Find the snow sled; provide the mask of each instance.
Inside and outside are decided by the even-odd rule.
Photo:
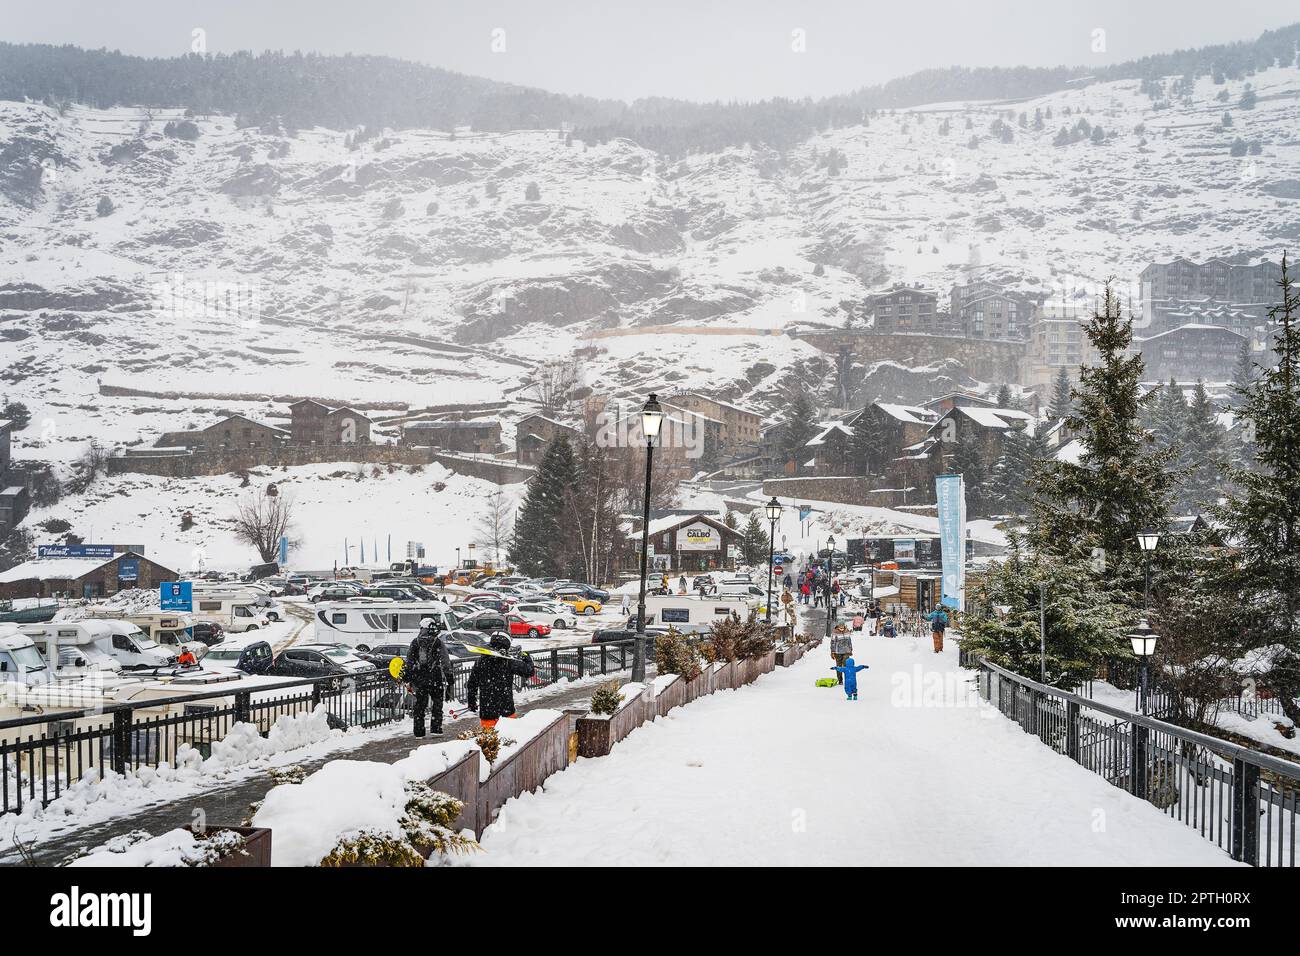
[[[838,682],[836,678],[822,678],[815,681],[815,686],[820,687],[834,687],[838,685]]]

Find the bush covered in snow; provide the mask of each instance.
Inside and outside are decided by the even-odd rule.
[[[178,828],[155,837],[141,829],[112,839],[101,846],[65,861],[64,865],[76,867],[92,866],[137,867],[190,867],[211,866],[223,858],[245,852],[246,840],[242,835],[229,830],[221,829],[197,834],[188,829]]]
[[[617,682],[612,682],[599,688],[592,696],[590,707],[592,713],[600,715],[612,715],[618,711],[620,705],[624,699],[624,695],[619,690]]]
[[[707,639],[700,645],[700,652],[704,659],[711,663],[753,659],[764,655],[775,649],[775,639],[772,631],[765,623],[752,616],[743,622],[734,616],[712,623]]]

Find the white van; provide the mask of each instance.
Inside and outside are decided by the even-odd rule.
[[[322,602],[316,605],[315,618],[315,638],[318,643],[343,644],[364,650],[383,644],[393,643],[414,638],[419,631],[419,622],[428,616],[441,624],[444,630],[451,631],[457,626],[449,605],[440,601],[404,601],[396,602],[356,599],[337,603]]]
[[[259,614],[273,624],[287,619],[287,613],[283,605],[270,596],[268,588],[257,584],[220,584],[194,588],[193,599],[196,604],[199,600],[210,601],[221,599],[229,599],[233,601],[246,600],[257,606]]]
[[[646,611],[648,622],[660,625],[670,625],[681,631],[700,630],[715,622],[735,615],[743,621],[759,609],[758,603],[745,597],[680,595],[646,595]],[[635,608],[631,614],[635,618]]]
[[[220,591],[202,591],[194,593],[191,615],[195,621],[205,621],[220,624],[224,631],[239,633],[267,627],[270,621],[254,597],[242,592]]]
[[[208,645],[192,638],[189,629],[195,623],[189,615],[181,612],[156,610],[150,611],[125,612],[106,607],[92,607],[87,609],[89,617],[104,620],[121,620],[135,626],[147,637],[173,655],[179,655],[183,649],[189,649],[199,660],[206,653]]]
[[[87,618],[80,621],[54,621],[41,625],[23,625],[19,628],[40,646],[43,641],[47,646],[43,651],[47,661],[54,661],[56,671],[65,664],[63,651],[72,647],[95,669],[105,669],[96,665],[94,651],[112,659],[123,671],[161,667],[174,663],[176,655],[160,646],[133,624],[123,620]],[[51,653],[51,645],[57,653]]]

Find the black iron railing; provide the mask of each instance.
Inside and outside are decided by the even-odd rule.
[[[187,745],[207,758],[214,742],[222,740],[237,722],[253,724],[264,737],[280,717],[307,714],[323,704],[332,728],[373,727],[403,719],[412,705],[402,686],[381,669],[353,675],[282,680],[259,689],[234,692],[219,689],[163,698],[74,709],[0,721],[0,813],[17,813],[34,801],[46,806],[89,772],[124,774],[145,767],[174,766],[181,747]],[[543,649],[530,654],[537,671],[533,677],[516,679],[520,690],[594,675],[619,673],[632,666],[631,640]],[[463,700],[472,660],[454,661],[451,699]],[[651,637],[648,653],[654,653]]]
[[[1295,867],[1300,779],[1300,765],[1276,758],[1150,717],[1142,716],[1025,678],[962,652],[963,665],[978,668],[979,695],[1049,747],[1129,793],[1152,804],[1244,863],[1259,866]]]

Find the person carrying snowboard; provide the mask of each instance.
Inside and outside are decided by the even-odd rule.
[[[847,700],[858,700],[857,673],[862,670],[867,669],[868,665],[856,665],[852,656],[848,656],[843,663],[833,668],[838,672],[837,676],[842,680]]]
[[[440,635],[441,629],[434,619],[426,617],[420,623],[420,630],[408,648],[399,678],[412,686],[414,693],[414,736],[422,739],[425,735],[425,721],[426,707],[432,710],[432,734],[442,734],[444,693],[452,685],[453,673],[448,651]]]
[[[477,712],[482,728],[493,728],[501,717],[515,717],[514,693],[514,677],[531,678],[535,672],[535,666],[526,653],[520,658],[509,656],[511,646],[509,638],[504,634],[495,634],[488,643],[494,654],[480,657],[471,669],[466,687],[468,710]]]
[[[944,633],[949,622],[947,614],[943,607],[938,607],[929,615],[934,653],[942,653],[943,647]]]
[[[848,633],[836,630],[831,637],[830,646],[830,652],[836,666],[838,682],[843,683],[844,679],[842,668],[845,663],[853,654],[852,640]]]

